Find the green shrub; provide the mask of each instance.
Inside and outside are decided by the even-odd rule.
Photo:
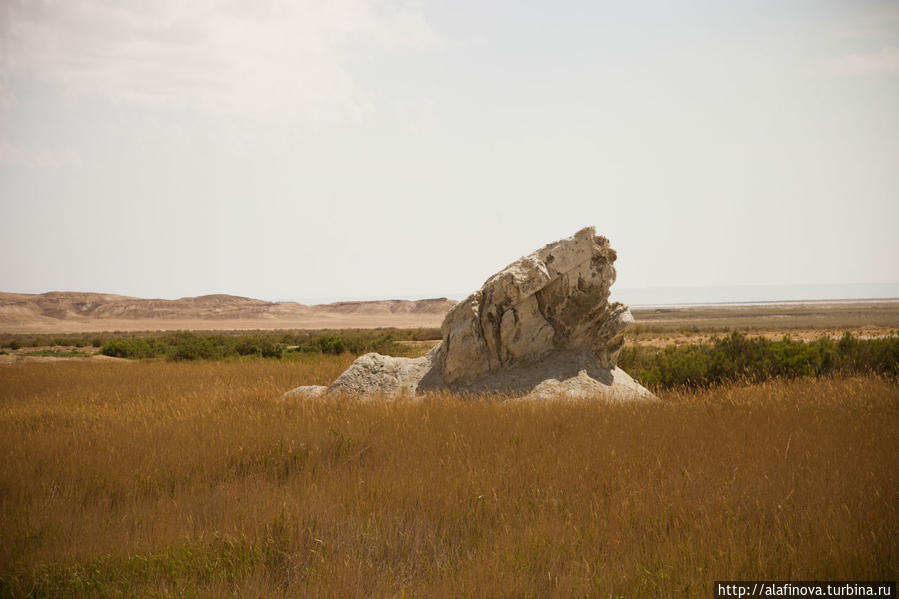
[[[899,375],[899,336],[862,340],[847,333],[838,341],[824,338],[809,342],[793,340],[788,336],[776,341],[758,337],[753,339],[735,331],[728,336],[708,343],[685,345],[672,345],[660,350],[638,345],[626,346],[619,356],[618,364],[643,384],[653,388],[698,387],[740,380],[758,381],[774,377],[790,378],[821,375],[876,373],[894,377]]]
[[[323,335],[313,339],[312,342],[313,347],[317,347],[321,353],[334,354],[341,354],[347,351],[347,343],[344,338],[339,337],[332,335]]]
[[[243,338],[235,345],[235,350],[239,355],[244,356],[259,354],[261,354],[261,348],[257,339],[249,338]]]
[[[179,333],[172,339],[167,355],[168,359],[176,361],[201,359],[208,360],[221,359],[230,355],[236,355],[236,342],[228,340],[222,335],[202,337],[193,333]]]
[[[283,344],[272,342],[267,340],[262,343],[261,350],[261,354],[263,358],[273,358],[282,359],[284,352],[284,348]]]
[[[153,338],[133,338],[131,339],[119,339],[109,341],[102,346],[100,353],[107,356],[134,359],[139,359],[154,358],[165,354],[167,349],[164,344]]]

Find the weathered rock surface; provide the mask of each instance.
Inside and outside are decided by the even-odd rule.
[[[328,391],[357,395],[381,394],[388,395],[411,395],[420,390],[437,389],[443,386],[438,372],[442,355],[441,345],[439,344],[424,356],[417,358],[407,358],[387,356],[375,353],[369,353],[360,357],[328,387]]]
[[[617,355],[623,345],[622,331],[634,321],[628,308],[621,303],[609,303],[609,290],[616,276],[613,264],[617,256],[606,238],[596,235],[591,226],[517,260],[488,279],[481,288],[450,309],[441,325],[442,341],[425,356],[415,359],[390,357],[372,353],[360,357],[325,391],[359,395],[402,395],[442,389],[463,392],[509,392],[539,398],[558,397],[601,397],[614,400],[637,400],[654,399],[653,395],[616,366]],[[324,393],[319,389],[299,388],[290,393],[304,395]]]

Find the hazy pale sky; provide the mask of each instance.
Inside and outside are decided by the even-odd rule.
[[[516,257],[591,224],[618,249],[618,287],[898,283],[899,271],[899,2],[833,1],[649,2],[398,1],[214,1],[2,0],[0,21],[0,291],[81,290],[161,298],[224,293],[266,298],[462,297]]]

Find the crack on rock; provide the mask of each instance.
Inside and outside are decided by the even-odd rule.
[[[553,285],[559,286],[558,279],[551,284],[545,287],[535,294],[538,302],[538,309],[541,315],[554,331],[553,340],[554,347],[562,347],[568,335],[567,327],[561,322],[556,313],[556,304],[552,303],[553,297]]]

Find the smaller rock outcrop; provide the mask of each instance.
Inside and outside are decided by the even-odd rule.
[[[577,232],[574,236],[554,242],[512,263],[488,279],[481,288],[449,310],[441,326],[442,340],[425,356],[414,359],[367,354],[357,359],[330,387],[299,387],[289,395],[310,395],[337,392],[354,395],[408,395],[439,389],[470,393],[509,392],[537,398],[562,397],[599,397],[615,400],[654,400],[654,396],[616,366],[616,359],[624,341],[621,332],[634,321],[627,307],[620,303],[608,301],[610,288],[615,280],[614,262],[617,256],[606,238],[596,235],[591,226]]]

